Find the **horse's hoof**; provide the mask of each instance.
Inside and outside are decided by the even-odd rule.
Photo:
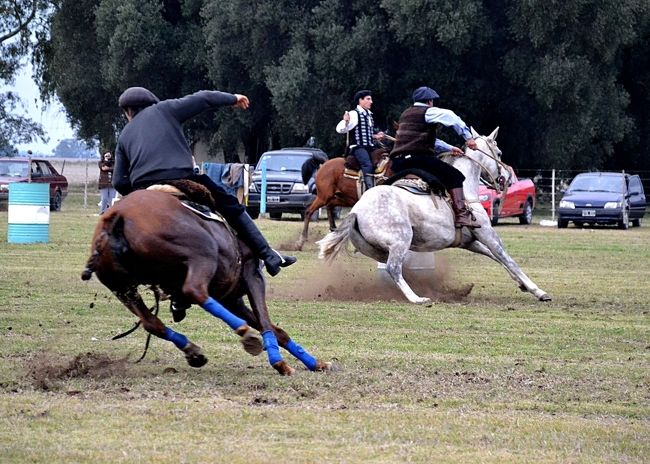
[[[284,360],[280,361],[279,361],[272,365],[273,368],[279,373],[284,376],[290,376],[294,374],[295,373],[295,369],[294,369],[287,364]]]
[[[432,300],[430,298],[424,297],[419,297],[412,301],[412,303],[420,305],[430,305],[432,304]]]
[[[546,293],[544,293],[538,298],[540,302],[541,301],[545,302],[548,301],[552,301],[552,297]]]
[[[200,347],[191,342],[183,349],[187,361],[190,366],[195,368],[199,368],[203,366],[207,363],[208,359],[202,354]]]
[[[314,371],[319,372],[324,371],[328,371],[332,370],[333,366],[333,362],[325,362],[318,360],[315,368]]]
[[[250,329],[249,329],[241,335],[240,341],[245,351],[252,356],[256,356],[260,354],[263,350],[263,345],[261,337]]]

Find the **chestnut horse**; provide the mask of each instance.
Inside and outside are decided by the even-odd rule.
[[[334,215],[334,208],[338,206],[351,207],[358,201],[360,188],[363,184],[363,177],[360,173],[358,163],[354,157],[350,155],[346,158],[340,157],[327,160],[318,168],[310,158],[302,166],[303,180],[311,178],[313,171],[317,169],[315,181],[316,187],[316,197],[305,211],[303,230],[295,246],[297,250],[301,250],[308,237],[309,222],[313,213],[325,205],[327,209],[330,231],[335,230],[336,226]],[[371,153],[372,164],[380,171],[375,170],[375,183],[380,184],[385,178],[385,172],[388,161],[389,150],[385,148],[378,148]]]
[[[294,342],[284,330],[272,324],[265,298],[265,283],[259,260],[244,243],[235,236],[223,221],[203,218],[170,193],[152,190],[139,190],[129,194],[109,209],[101,216],[94,232],[90,257],[82,274],[82,280],[88,280],[94,272],[99,280],[139,319],[147,332],[172,343],[183,352],[190,366],[201,367],[208,361],[202,350],[184,335],[169,328],[148,309],[138,291],[139,284],[157,287],[171,297],[173,302],[199,305],[211,314],[223,320],[240,337],[245,350],[254,356],[266,349],[270,365],[282,375],[292,375],[294,371],[281,356],[278,343],[312,371],[328,370],[331,365],[314,358],[298,344]],[[253,310],[242,300],[245,294]]]

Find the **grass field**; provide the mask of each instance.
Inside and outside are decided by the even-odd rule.
[[[83,283],[79,277],[88,256],[97,203],[94,190],[86,210],[77,185],[60,212],[51,214],[49,244],[17,245],[7,243],[7,211],[0,213],[0,463],[49,462],[325,463],[480,462],[648,463],[650,452],[650,227],[615,229],[563,229],[523,226],[508,221],[497,228],[509,251],[528,275],[554,298],[550,303],[539,303],[529,294],[520,292],[500,265],[462,250],[446,250],[437,254],[437,302],[431,307],[412,306],[378,277],[375,265],[367,259],[344,255],[332,269],[319,262],[313,239],[326,233],[324,220],[312,227],[312,243],[298,254],[299,262],[268,281],[271,317],[314,355],[337,366],[332,372],[310,373],[287,355],[297,375],[286,378],[278,376],[263,356],[249,357],[226,326],[194,306],[181,324],[172,324],[166,303],[161,306],[161,319],[202,346],[210,361],[202,369],[192,369],[172,344],[155,339],[145,360],[134,364],[144,348],[145,335],[142,330],[115,342],[110,337],[131,327],[135,318],[95,279]],[[299,221],[257,221],[274,245],[289,244],[299,235]]]

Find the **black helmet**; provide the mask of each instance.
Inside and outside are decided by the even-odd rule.
[[[425,102],[439,98],[439,96],[436,91],[428,87],[424,86],[418,88],[413,92],[412,96],[413,102]]]
[[[360,91],[356,92],[353,98],[353,103],[354,105],[358,105],[358,100],[372,95],[372,92],[369,90],[358,90]]]
[[[146,107],[159,102],[159,98],[146,88],[140,87],[130,87],[123,92],[120,96],[118,102],[120,108],[133,107]]]

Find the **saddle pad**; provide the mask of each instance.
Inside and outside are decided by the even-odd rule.
[[[431,195],[432,191],[428,184],[422,180],[418,179],[400,179],[393,183],[393,186],[401,188],[410,192],[417,195]]]
[[[200,216],[206,219],[224,223],[226,223],[225,219],[220,214],[212,212],[205,206],[197,203],[186,201],[181,201],[181,204],[188,209]]]

